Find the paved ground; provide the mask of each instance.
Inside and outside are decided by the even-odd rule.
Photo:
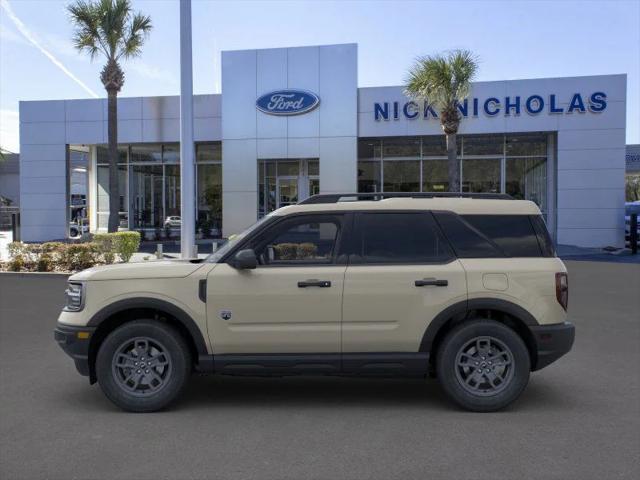
[[[296,479],[407,479],[414,478],[595,479],[640,478],[640,266],[631,264],[568,262],[571,282],[570,313],[578,328],[574,352],[533,376],[525,395],[508,411],[492,414],[476,414],[460,411],[446,401],[434,381],[323,379],[247,379],[195,377],[184,399],[171,411],[147,415],[121,413],[104,398],[98,386],[91,387],[75,371],[71,362],[53,342],[52,331],[61,301],[65,278],[52,276],[19,277],[0,273],[0,479],[185,479],[189,478]]]

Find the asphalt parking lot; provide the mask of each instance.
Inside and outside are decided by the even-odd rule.
[[[117,409],[94,387],[76,373],[72,363],[53,341],[52,331],[61,304],[65,278],[61,276],[0,274],[0,478],[5,479],[254,479],[408,479],[412,478],[595,479],[640,478],[640,263],[567,262],[570,274],[570,315],[578,330],[573,352],[535,375],[520,400],[506,411],[489,414],[467,413],[456,408],[443,397],[435,381],[316,378],[259,379],[194,377],[185,396],[172,410],[153,414],[126,414]]]

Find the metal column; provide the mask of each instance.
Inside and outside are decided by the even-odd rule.
[[[195,171],[194,158],[195,150],[193,136],[193,93],[192,60],[191,2],[192,0],[180,0],[180,152],[181,194],[181,257],[185,259],[195,257]]]

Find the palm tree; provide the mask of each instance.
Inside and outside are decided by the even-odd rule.
[[[107,92],[108,102],[108,139],[109,161],[109,209],[108,232],[116,232],[119,225],[119,191],[117,161],[118,157],[117,146],[117,96],[124,83],[124,73],[119,62],[139,55],[144,41],[152,28],[150,17],[133,12],[129,0],[77,0],[67,8],[75,28],[73,39],[74,46],[81,52],[88,53],[92,61],[101,54],[108,60],[101,72],[100,78]]]
[[[455,50],[442,54],[418,58],[409,71],[406,83],[405,92],[408,96],[428,102],[439,112],[441,125],[446,137],[448,164],[449,191],[456,192],[460,190],[460,171],[457,157],[456,138],[461,119],[458,109],[458,104],[468,96],[471,82],[474,78],[478,69],[478,62],[475,56],[468,50]]]

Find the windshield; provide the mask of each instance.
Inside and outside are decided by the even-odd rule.
[[[216,263],[222,258],[233,248],[237,245],[238,241],[243,239],[249,234],[255,230],[269,219],[272,217],[268,215],[259,220],[255,223],[242,232],[236,235],[232,235],[220,248],[208,256],[205,260],[208,263]]]

